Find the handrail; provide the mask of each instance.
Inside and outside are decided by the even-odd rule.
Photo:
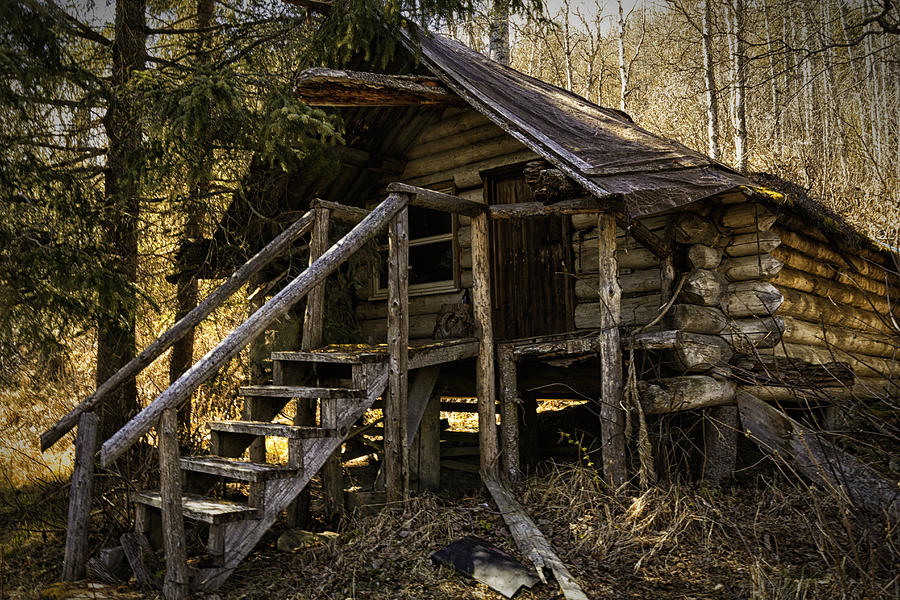
[[[318,259],[225,338],[103,444],[100,458],[101,466],[106,467],[152,428],[166,409],[179,407],[204,382],[270,324],[285,313],[368,241],[375,236],[384,225],[408,203],[408,195],[392,193],[349,232],[332,246]]]
[[[76,425],[81,414],[92,410],[108,395],[114,391],[123,383],[139,373],[216,309],[255,274],[279,255],[298,238],[312,227],[315,217],[314,210],[309,210],[239,268],[221,285],[200,303],[96,389],[95,391],[41,435],[41,450],[45,451],[52,446]]]

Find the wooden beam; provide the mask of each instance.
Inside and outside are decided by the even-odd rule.
[[[553,550],[551,545],[509,490],[502,485],[497,479],[483,474],[482,478],[510,531],[522,555],[532,562],[541,580],[547,583],[543,569],[550,568],[566,600],[589,600],[577,582]]]
[[[518,395],[517,370],[514,348],[511,344],[498,345],[497,354],[497,366],[499,373],[501,396],[501,421],[502,455],[503,472],[509,482],[514,483],[520,479],[520,462],[518,406],[520,402]]]
[[[163,411],[158,427],[161,507],[163,537],[166,561],[166,572],[163,587],[163,595],[166,600],[177,600],[186,599],[189,595],[189,580],[186,549],[186,540],[183,520],[181,478],[178,444],[177,408],[169,408]]]
[[[408,459],[409,443],[407,436],[408,402],[408,343],[409,327],[408,304],[408,274],[409,268],[408,241],[408,210],[404,207],[390,222],[388,233],[388,295],[387,340],[389,351],[388,363],[389,371],[388,395],[385,401],[385,466],[387,501],[390,505],[408,499],[409,485]]]
[[[452,195],[439,192],[402,183],[394,182],[387,185],[387,191],[391,193],[402,193],[410,196],[410,205],[464,215],[472,217],[486,213],[488,209],[486,205],[457,197]]]
[[[410,387],[408,396],[407,431],[407,440],[410,445],[418,430],[427,406],[431,399],[440,370],[440,365],[435,365],[415,370],[415,375]]]
[[[98,442],[97,436],[99,417],[91,412],[84,412],[79,419],[76,439],[75,460],[69,493],[69,505],[62,579],[64,581],[75,581],[83,578],[89,554],[90,515],[95,456]]]
[[[205,381],[220,369],[222,365],[240,352],[247,343],[288,310],[367,242],[398,212],[407,205],[407,197],[399,194],[391,194],[359,224],[328,250],[323,256],[286,286],[265,305],[234,330],[181,377],[102,445],[101,453],[101,466],[107,466],[152,428],[166,408],[179,406]]]
[[[464,104],[463,100],[444,86],[438,78],[429,76],[407,75],[391,75],[324,68],[311,68],[301,74],[296,89],[299,98],[309,105],[341,107],[362,106],[443,106]]]
[[[492,323],[491,275],[490,241],[489,237],[490,227],[489,217],[485,212],[472,217],[473,298],[476,332],[479,342],[479,352],[476,363],[476,388],[478,401],[479,427],[479,442],[481,451],[480,464],[483,473],[495,476],[499,471],[499,446],[496,426],[494,342]]]
[[[619,333],[621,302],[621,290],[618,283],[618,268],[615,255],[616,243],[616,218],[608,213],[599,213],[598,218],[598,288],[600,304],[600,329],[602,334],[600,342],[601,407],[600,411],[603,470],[606,481],[614,491],[627,481],[627,473],[625,458],[625,433],[624,429],[622,352]]]
[[[875,471],[854,457],[844,452],[828,442],[822,436],[791,419],[781,411],[745,392],[740,392],[737,397],[742,426],[747,435],[763,449],[781,459],[814,482],[821,484],[830,491],[848,499],[854,504],[872,514],[883,517],[891,524],[896,524],[900,519],[900,487],[879,476]]]
[[[122,383],[135,376],[193,328],[275,258],[281,254],[302,235],[312,227],[314,216],[313,211],[308,211],[237,270],[218,288],[105,382],[92,394],[41,435],[41,447],[43,452],[54,444],[77,423],[81,413],[91,411],[108,395],[117,389]]]

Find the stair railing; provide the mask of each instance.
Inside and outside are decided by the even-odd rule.
[[[160,448],[161,495],[167,557],[171,554],[173,571],[167,579],[164,597],[181,597],[186,591],[187,577],[183,555],[184,545],[177,435],[175,428],[177,408],[188,400],[196,389],[295,304],[321,285],[325,279],[383,228],[389,224],[389,282],[388,325],[390,405],[397,422],[396,432],[391,436],[395,452],[405,454],[405,424],[408,338],[408,239],[406,209],[408,204],[471,216],[485,215],[485,207],[478,203],[396,182],[388,186],[389,196],[371,212],[317,200],[311,209],[246,263],[199,305],[174,325],[41,436],[42,448],[47,449],[73,428],[83,414],[88,414],[125,381],[139,373],[220,305],[256,273],[310,229],[323,209],[354,220],[367,213],[352,230],[330,247],[304,271],[240,325],[104,443],[100,451],[100,464],[105,468],[154,427],[158,429]],[[394,490],[408,490],[408,473],[394,472]],[[396,456],[391,462],[398,466],[407,464],[406,456]],[[90,498],[89,483],[81,495]]]
[[[71,491],[63,574],[63,580],[76,580],[83,575],[86,562],[88,525],[95,453],[97,444],[97,419],[93,412],[105,399],[125,382],[138,374],[228,299],[257,273],[283,253],[302,236],[313,228],[317,215],[326,212],[332,213],[336,220],[355,223],[369,214],[366,210],[314,199],[309,210],[239,268],[222,284],[187,314],[157,338],[135,357],[104,382],[90,395],[41,435],[41,447],[43,452],[56,443],[77,424],[75,467],[73,473],[73,487]]]

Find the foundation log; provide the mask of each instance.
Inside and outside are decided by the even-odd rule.
[[[638,385],[640,397],[644,410],[648,414],[658,414],[731,404],[735,401],[736,385],[732,382],[703,375],[690,375],[649,381],[641,381]]]

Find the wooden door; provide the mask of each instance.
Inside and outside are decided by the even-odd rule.
[[[496,339],[513,339],[566,332],[574,329],[574,278],[570,275],[572,268],[569,218],[557,216],[524,219],[496,220],[492,222],[492,281],[493,323]],[[512,173],[485,176],[488,204],[507,204],[534,201],[520,169]]]

